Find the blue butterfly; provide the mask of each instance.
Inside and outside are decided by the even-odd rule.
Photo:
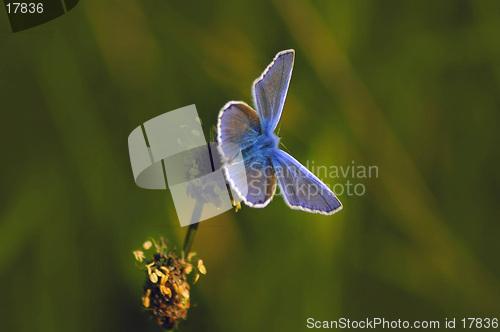
[[[330,215],[340,210],[342,205],[335,195],[325,184],[290,155],[278,148],[280,139],[275,135],[274,131],[280,119],[292,73],[295,51],[290,49],[278,53],[271,63],[258,79],[253,82],[252,93],[256,111],[244,102],[238,101],[228,102],[219,113],[217,131],[218,149],[225,164],[224,169],[226,177],[232,189],[246,205],[259,208],[267,206],[272,199],[275,193],[277,181],[285,201],[290,208],[315,213]]]

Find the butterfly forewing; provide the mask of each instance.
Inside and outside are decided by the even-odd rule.
[[[294,58],[295,50],[288,50],[278,53],[273,61],[255,82],[252,89],[255,106],[260,118],[263,130],[267,133],[274,131],[280,119],[293,69]]]
[[[237,154],[253,145],[257,137],[262,131],[257,113],[249,106],[242,102],[228,102],[221,111],[219,117],[219,121],[217,129],[217,139],[219,143],[219,147],[226,158],[230,160],[234,158]]]

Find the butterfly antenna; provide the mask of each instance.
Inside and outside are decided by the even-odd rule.
[[[280,142],[280,146],[281,144],[289,154],[290,152],[286,146],[285,147],[284,143]]]
[[[278,129],[277,133],[279,136],[279,134],[281,127],[281,119],[278,124]]]

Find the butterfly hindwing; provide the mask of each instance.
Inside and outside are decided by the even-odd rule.
[[[291,208],[310,212],[323,214],[327,215],[335,213],[341,209],[342,205],[333,192],[320,180],[306,168],[291,156],[284,151],[278,150],[273,156],[272,160],[277,177],[280,185],[280,190],[286,202]]]
[[[247,178],[248,192],[244,199],[245,203],[250,206],[257,207],[264,207],[268,205],[275,193],[277,181],[274,169],[270,158],[268,157],[259,155],[258,151],[250,151],[251,155],[248,155],[244,158]]]
[[[292,50],[287,50],[278,53],[271,63],[258,79],[254,82],[252,90],[255,106],[261,122],[262,128],[266,132],[273,132],[277,125],[280,119],[292,73],[295,52]]]

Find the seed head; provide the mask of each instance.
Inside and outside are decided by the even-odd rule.
[[[181,320],[185,320],[190,306],[190,281],[193,285],[198,278],[200,273],[206,274],[206,270],[201,260],[194,258],[196,253],[190,253],[186,262],[173,251],[169,251],[163,239],[160,239],[159,243],[152,241],[155,245],[143,245],[144,250],[147,246],[146,254],[138,255],[137,252],[133,252],[136,259],[139,263],[143,263],[139,267],[146,272],[145,282],[143,286],[143,293],[142,302],[144,309],[150,313],[163,328],[169,330],[177,326]],[[194,276],[188,282],[188,275],[195,270]],[[191,260],[197,261],[197,266],[191,264]]]

